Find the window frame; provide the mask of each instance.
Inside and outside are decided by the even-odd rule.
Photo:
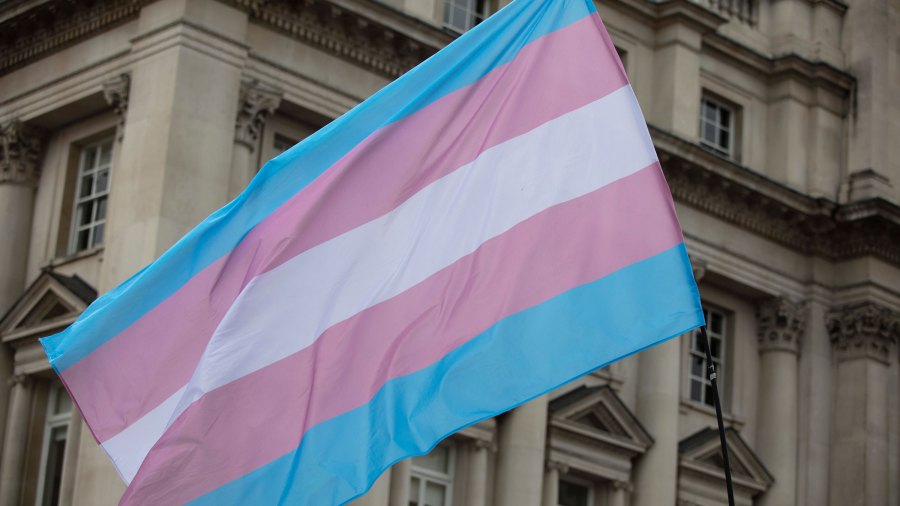
[[[737,159],[737,151],[735,143],[737,137],[736,132],[738,126],[740,110],[739,107],[708,92],[703,92],[701,98],[699,116],[699,127],[698,136],[700,144],[712,150],[721,155],[731,159]],[[705,128],[707,124],[711,124],[718,134],[723,131],[727,131],[728,136],[727,139],[728,144],[727,148],[723,148],[719,143],[708,140],[704,135]],[[716,119],[715,123],[709,123],[705,115],[705,111],[707,103],[716,108]],[[729,113],[729,120],[726,129],[721,122],[721,112],[723,109]]]
[[[444,0],[441,15],[441,22],[443,27],[456,33],[462,34],[476,26],[488,18],[491,11],[491,0]],[[461,27],[451,24],[449,13],[453,9],[457,9],[463,12],[465,16],[466,26]],[[475,10],[460,5],[456,2],[468,2],[471,1],[475,4]],[[482,2],[481,14],[477,12],[478,2]]]
[[[43,506],[45,498],[49,456],[50,452],[51,436],[55,429],[64,428],[64,444],[62,453],[59,457],[61,466],[65,466],[65,457],[69,449],[69,428],[73,419],[74,403],[70,398],[69,410],[62,413],[55,413],[54,408],[60,396],[68,394],[62,384],[57,381],[51,384],[49,394],[47,398],[46,417],[44,422],[39,465],[39,471],[35,496],[35,506]]]
[[[108,212],[108,202],[112,179],[115,144],[115,135],[111,134],[84,144],[79,147],[78,161],[75,170],[75,182],[72,200],[68,242],[66,249],[67,255],[73,255],[103,247],[106,237],[94,245],[94,233],[98,226],[103,226],[105,235]],[[107,202],[107,210],[102,219],[98,220],[92,217],[90,222],[85,226],[79,225],[79,207],[90,202],[97,202],[102,199]],[[95,175],[104,170],[107,170],[107,181],[105,190],[91,193],[85,197],[80,196],[84,177],[88,175]],[[109,144],[109,162],[104,166],[100,165],[98,156],[96,165],[86,171],[85,166],[87,154],[92,149],[96,149],[99,156],[102,146]],[[88,245],[83,249],[78,249],[78,233],[84,229],[88,230]],[[92,184],[96,187],[96,177]],[[95,213],[93,205],[91,213]]]
[[[726,379],[728,371],[728,353],[733,313],[720,307],[704,304],[702,308],[707,326],[707,333],[709,337],[711,349],[713,338],[720,341],[718,357],[710,350],[716,368],[717,378],[717,388],[722,396],[728,386]],[[705,353],[699,345],[700,335],[699,328],[690,332],[687,347],[687,371],[686,400],[692,404],[707,408],[714,408],[714,399],[706,399],[708,389],[712,387],[707,375],[708,362],[707,364]],[[720,332],[714,332],[711,324],[713,313],[717,314],[722,320]],[[695,358],[702,358],[702,368],[700,376],[694,375],[693,364]],[[695,399],[693,395],[693,384],[699,380],[700,386],[700,399]]]
[[[416,457],[410,458],[410,502],[414,493],[417,493],[416,500],[417,506],[424,506],[424,495],[428,481],[445,487],[446,492],[445,501],[445,506],[453,506],[453,490],[455,483],[455,472],[457,453],[457,449],[456,445],[450,442],[444,441],[434,448],[442,447],[446,448],[448,452],[447,465],[448,473],[441,473],[427,468],[416,466]],[[420,481],[419,490],[414,492],[412,480],[417,479]]]

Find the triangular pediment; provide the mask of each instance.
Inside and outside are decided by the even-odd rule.
[[[649,447],[653,442],[652,438],[641,425],[636,417],[621,400],[612,388],[608,386],[590,387],[582,386],[552,401],[549,407],[552,419],[557,425],[579,430],[586,435],[592,434],[614,438],[643,449]]]
[[[679,443],[679,451],[681,455],[681,466],[697,471],[706,473],[711,477],[720,477],[724,483],[724,461],[722,455],[718,430],[711,428],[706,428],[686,438]],[[758,457],[735,429],[729,428],[726,431],[726,441],[732,475],[735,481],[739,481],[758,491],[765,491],[774,480]]]
[[[0,335],[5,343],[32,337],[42,337],[58,331],[71,323],[97,296],[96,290],[76,275],[68,276],[50,271],[44,271],[26,290],[0,321]]]

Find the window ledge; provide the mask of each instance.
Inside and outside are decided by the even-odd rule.
[[[76,262],[83,259],[101,255],[104,250],[104,246],[100,245],[89,249],[84,250],[64,256],[51,259],[43,268],[54,268]]]
[[[679,413],[683,414],[687,414],[692,411],[711,417],[715,420],[716,416],[715,408],[704,404],[689,400],[681,399],[679,409]],[[723,420],[726,426],[733,427],[739,431],[742,429],[746,422],[743,417],[731,413],[723,412]]]

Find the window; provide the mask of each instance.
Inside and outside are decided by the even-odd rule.
[[[558,506],[588,506],[593,504],[592,495],[592,487],[587,483],[573,480],[569,478],[559,480],[558,499]]]
[[[700,121],[700,140],[702,144],[728,157],[734,157],[735,109],[709,97],[704,96],[702,99]]]
[[[714,407],[714,400],[711,383],[707,377],[707,364],[705,352],[699,330],[691,332],[690,355],[690,400]],[[726,314],[721,311],[704,307],[703,311],[707,322],[707,332],[710,343],[710,353],[717,372],[717,382],[719,389],[723,390],[725,348],[726,332]]]
[[[45,422],[38,487],[38,498],[36,504],[40,506],[55,506],[59,503],[62,473],[69,423],[71,419],[73,405],[71,399],[60,383],[55,383],[51,388],[49,396],[47,417]]]
[[[426,455],[412,459],[411,464],[410,506],[450,506],[453,481],[453,470],[455,463],[455,448],[449,444],[443,443]]]
[[[461,33],[470,29],[485,19],[487,11],[487,0],[444,0],[444,23],[446,27]]]
[[[108,138],[99,142],[85,146],[82,150],[79,162],[72,227],[71,240],[69,254],[93,248],[103,243],[110,178],[113,138]]]

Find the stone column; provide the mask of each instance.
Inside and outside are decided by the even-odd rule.
[[[680,396],[679,388],[681,358],[679,340],[674,339],[644,351],[639,356],[639,370],[637,415],[641,422],[654,439],[654,443],[643,456],[636,460],[634,506],[655,506],[672,504],[676,494],[678,463],[678,423]]]
[[[632,488],[631,483],[624,481],[614,481],[611,486],[610,493],[610,506],[627,506],[627,497]]]
[[[889,367],[897,367],[896,345],[900,334],[900,313],[871,302],[842,307],[827,314],[827,326],[834,347],[837,364],[830,485],[830,504],[865,505],[888,505],[889,474],[888,433],[888,415],[889,386],[887,382]]]
[[[471,443],[469,455],[468,477],[467,491],[465,504],[468,506],[485,506],[487,498],[488,451],[491,445],[490,442],[482,440],[475,440]]]
[[[20,499],[23,476],[25,454],[30,418],[30,411],[33,395],[32,382],[31,378],[25,375],[16,375],[11,378],[9,383],[12,389],[12,393],[7,420],[7,428],[4,440],[4,448],[0,465],[0,505],[16,505]]]
[[[541,491],[543,482],[547,416],[547,396],[543,395],[517,408],[498,417],[498,445],[495,502],[495,506],[540,506],[542,495]]]
[[[568,472],[568,467],[564,464],[553,461],[548,461],[546,467],[544,478],[542,506],[557,506],[559,498],[559,478],[561,474]]]
[[[760,358],[757,449],[762,460],[775,479],[773,484],[760,500],[762,506],[790,505],[796,503],[798,435],[798,356],[805,323],[805,306],[782,298],[773,298],[762,303],[757,310],[758,326],[758,343]]]
[[[15,120],[0,126],[0,239],[0,307],[0,314],[5,314],[16,300],[22,295],[26,281],[25,277],[30,239],[35,189],[39,181],[44,132]],[[0,452],[2,452],[3,438],[9,393],[3,382],[13,374],[13,351],[7,345],[0,343],[0,410]]]
[[[235,135],[228,195],[232,199],[244,190],[256,173],[257,169],[254,162],[253,153],[259,151],[259,140],[267,118],[275,111],[280,103],[282,96],[281,92],[264,86],[257,82],[245,80],[241,84],[240,94],[237,117],[235,127]]]
[[[410,483],[411,459],[405,459],[395,464],[391,470],[390,493],[389,506],[408,506],[410,490]]]
[[[392,480],[392,469],[389,468],[378,478],[366,494],[348,503],[353,506],[388,506],[390,498],[390,491]]]

